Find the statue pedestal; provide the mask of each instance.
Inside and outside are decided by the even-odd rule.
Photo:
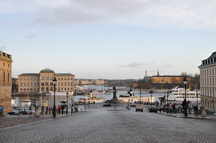
[[[120,101],[116,98],[113,98],[111,101],[112,104],[118,104],[119,102]]]

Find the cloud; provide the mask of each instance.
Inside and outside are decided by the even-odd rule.
[[[144,66],[146,64],[137,62],[133,62],[131,63],[130,63],[126,65],[121,65],[121,67],[132,68],[139,68]]]
[[[34,33],[30,33],[26,35],[25,34],[24,38],[29,39],[33,39],[37,37],[38,36]]]
[[[194,28],[216,28],[216,8],[216,0],[30,0],[19,0],[19,2],[16,0],[2,0],[0,3],[0,12],[21,12],[19,13],[25,12],[32,13],[35,17],[37,23],[44,24],[67,24],[94,23],[98,23],[123,24],[137,24],[147,26],[169,26],[171,25],[179,27]]]

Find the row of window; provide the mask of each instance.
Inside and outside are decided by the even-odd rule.
[[[50,80],[48,81],[53,81],[53,78],[46,77],[39,79],[40,78],[30,77],[23,77],[18,79],[20,80],[18,81],[28,81],[26,80],[33,81],[38,81],[39,83],[40,79],[42,81],[46,80],[44,81]],[[75,79],[73,78],[61,78],[57,79],[57,81],[70,81]]]
[[[73,86],[75,84],[72,82],[58,82],[56,86]],[[53,86],[53,85],[52,81],[51,83],[45,82],[46,83],[41,83],[41,86],[50,86],[48,85],[52,86]]]
[[[210,68],[201,70],[201,74],[200,72],[201,75],[200,78],[201,82],[201,86],[204,85],[216,85],[216,67],[212,67],[214,68]]]
[[[55,78],[58,80],[56,81],[69,80],[74,80],[73,76],[72,78],[70,77],[61,77],[57,78],[59,77]],[[54,77],[42,77],[39,79],[44,80],[51,80],[52,82],[53,78]]]
[[[4,72],[0,71],[0,79],[1,85],[6,85],[10,84],[11,80],[11,73],[10,72],[6,72],[2,71]]]
[[[65,92],[69,91],[73,91],[73,88],[57,88],[56,90],[57,92],[61,92],[65,91]],[[46,92],[53,91],[53,90],[52,86],[51,88],[46,87],[48,88],[43,88],[42,86],[41,91],[42,92]]]
[[[26,80],[31,81],[39,81],[39,78],[27,77],[23,77],[18,79],[20,80],[18,81],[28,81]]]
[[[9,64],[5,62],[0,62],[0,63],[4,69],[4,67],[10,68],[10,64]]]
[[[208,87],[204,88],[202,86],[201,91],[201,95],[206,96],[212,97],[216,97],[216,88],[212,87]]]
[[[18,92],[38,92],[39,90],[39,88],[20,88],[20,91]]]
[[[19,92],[38,92],[39,90],[39,88],[20,88]],[[58,88],[55,90],[60,92],[61,91],[73,91],[73,88]],[[47,88],[42,87],[41,90],[43,92],[47,91],[45,92],[53,91],[53,88],[52,87],[50,88],[47,87]]]
[[[20,82],[20,87],[26,87],[39,86],[39,85],[44,86],[53,86],[53,82],[49,82],[51,83],[47,82],[39,84],[38,82],[28,82],[26,83],[22,82],[21,84]],[[57,86],[72,86],[75,84],[72,82],[59,82],[58,81]]]
[[[39,83],[38,82],[34,82],[26,83],[25,84],[24,82],[19,84],[20,86],[21,87],[29,87],[32,86],[30,87],[35,86],[39,86]]]

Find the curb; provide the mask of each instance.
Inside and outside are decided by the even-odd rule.
[[[191,116],[188,117],[180,116],[169,114],[163,114],[159,113],[158,115],[161,115],[170,117],[179,118],[190,119],[203,120],[209,120],[216,121],[216,118],[202,117],[189,117]]]

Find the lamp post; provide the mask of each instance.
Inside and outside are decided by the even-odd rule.
[[[152,98],[153,90],[150,90],[149,92],[151,95],[151,108],[152,106]]]
[[[169,89],[167,92],[166,104],[168,105],[169,92]]]
[[[197,112],[199,109],[199,95],[197,90],[198,90],[196,87],[196,91],[197,103]]]
[[[67,107],[66,108],[66,113],[68,116],[68,95],[69,93],[67,91],[66,96],[66,100],[67,104],[66,102],[67,106],[66,104]]]
[[[188,115],[187,110],[188,106],[187,101],[187,86],[188,82],[186,77],[185,77],[183,82],[184,84],[185,91],[185,95],[183,104],[184,108],[184,116],[187,117]]]
[[[56,96],[55,98],[56,90],[56,86],[57,80],[55,76],[53,80],[54,92],[54,97],[53,110],[53,118],[56,118]]]
[[[140,86],[140,88],[140,104],[142,104],[141,98],[142,90]]]

